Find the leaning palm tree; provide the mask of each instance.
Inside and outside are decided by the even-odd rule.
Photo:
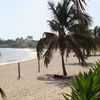
[[[44,62],[46,66],[47,67],[51,60],[53,55],[53,52],[58,49],[59,49],[61,55],[62,67],[63,71],[63,75],[67,75],[67,73],[65,68],[64,59],[64,55],[67,49],[68,50],[70,48],[72,50],[76,53],[77,57],[79,57],[80,60],[82,64],[85,64],[86,63],[83,55],[78,45],[78,44],[73,36],[73,34],[67,34],[70,32],[68,32],[71,28],[74,23],[74,22],[77,18],[78,21],[79,19],[78,17],[75,17],[75,15],[77,11],[77,9],[73,9],[74,6],[72,5],[70,0],[63,0],[63,2],[61,3],[58,2],[58,4],[56,7],[53,2],[48,2],[50,9],[52,12],[53,17],[51,18],[54,18],[50,21],[48,21],[51,29],[53,32],[57,32],[58,34],[51,33],[47,32],[44,33],[44,37],[40,39],[40,40],[37,45],[37,53],[39,69],[38,71],[40,71],[40,61],[41,57],[44,57]],[[46,48],[47,48],[47,50],[43,55],[43,49]],[[84,18],[80,18],[80,23],[82,19],[83,22],[83,19]]]

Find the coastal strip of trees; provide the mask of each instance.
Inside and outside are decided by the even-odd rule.
[[[37,44],[37,41],[32,39],[32,40],[25,39],[21,37],[22,38],[16,38],[15,40],[11,39],[6,40],[0,39],[0,47],[3,48],[36,48]]]

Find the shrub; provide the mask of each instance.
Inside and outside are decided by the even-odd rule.
[[[91,68],[89,72],[88,73],[84,72],[83,75],[81,72],[75,79],[74,81],[72,78],[71,83],[71,85],[70,86],[72,90],[71,95],[64,93],[63,95],[65,99],[65,100],[69,100],[68,96],[69,98],[70,96],[71,100],[100,100],[100,61],[97,63],[96,64],[95,68]]]

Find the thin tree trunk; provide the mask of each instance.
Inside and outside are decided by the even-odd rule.
[[[18,62],[18,78],[19,80],[21,76],[20,71],[20,62]]]
[[[63,74],[65,77],[67,74],[65,67],[64,58],[64,57],[63,53],[61,53],[62,64]]]
[[[38,72],[40,72],[40,60],[38,58]]]

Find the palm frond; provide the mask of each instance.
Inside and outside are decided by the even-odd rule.
[[[50,21],[48,21],[49,23],[49,25],[51,29],[52,30],[57,32],[60,28],[60,24],[56,21],[54,20]]]
[[[79,46],[78,45],[76,41],[72,36],[68,35],[66,37],[66,41],[68,41],[69,47],[70,49],[74,51],[78,59],[81,60],[81,64],[83,65],[86,64],[85,58],[82,53]]]
[[[44,47],[45,48],[47,43],[47,39],[46,38],[42,38],[38,41],[37,48],[37,56],[39,60],[43,54],[42,55],[43,52]]]
[[[69,25],[73,26],[73,24],[76,25],[80,25],[78,26],[82,25],[83,26],[84,24],[85,28],[89,28],[87,27],[91,26],[92,22],[92,17],[88,15],[88,14],[84,12],[80,12],[80,15],[78,17],[77,13],[73,14],[73,15],[68,22]]]
[[[6,100],[6,96],[3,90],[0,88],[0,92],[3,99],[4,100]]]
[[[47,68],[48,66],[48,65],[50,62],[51,61],[54,50],[57,49],[58,39],[57,37],[54,37],[51,41],[49,45],[47,50],[44,55],[44,63],[46,66]]]
[[[54,48],[51,47],[51,44],[49,48],[44,55],[44,63],[46,66],[47,68],[48,66],[48,65],[50,62],[51,61],[54,49]]]
[[[68,12],[70,8],[70,2],[71,4],[70,0],[63,0],[62,3],[58,3],[57,7],[56,8],[57,13],[56,17],[59,22],[62,26],[65,26],[66,24],[67,19],[68,21],[69,13]]]
[[[57,46],[53,44],[57,44],[56,41],[57,43],[57,38],[56,34],[48,32],[44,32],[43,34],[43,38],[40,39],[37,45],[37,51],[38,65],[38,72],[40,72],[40,61],[41,57],[45,57],[45,61],[43,61],[48,63],[47,57],[48,59],[47,54],[50,58],[51,56],[49,50],[46,50],[48,51],[44,54],[43,55],[44,49],[48,48],[46,49],[50,49],[51,52],[53,48],[55,48],[53,49],[57,48]],[[54,47],[54,46],[55,46],[56,47]]]
[[[98,26],[96,26],[93,31],[94,38],[100,38],[100,27]]]
[[[47,41],[51,41],[54,37],[57,37],[57,35],[53,33],[49,32],[44,32],[43,35],[44,36],[46,37]]]
[[[43,55],[43,52],[45,48],[49,41],[47,41],[47,38],[42,38],[38,41],[37,48],[37,52],[38,64],[38,72],[40,72],[40,60]]]
[[[70,13],[68,13],[70,6],[71,1],[69,0],[63,0],[61,4],[59,1],[57,5],[55,8],[54,3],[50,2],[48,3],[50,7],[50,9],[53,13],[53,17],[55,17],[53,19],[59,23],[60,23],[60,26],[63,26],[67,24],[67,20],[69,15],[68,14]]]
[[[66,26],[64,27],[68,28],[69,31],[79,33],[83,32],[83,33],[87,31],[88,27],[92,24],[92,17],[88,15],[88,14],[84,12],[80,12],[80,15],[78,15],[78,14],[75,7],[74,6],[73,4],[69,11],[69,15],[68,26]]]
[[[37,56],[39,60],[43,54],[43,51],[50,42],[53,37],[55,37],[57,36],[53,33],[48,32],[44,32],[43,34],[43,38],[42,38],[38,41],[37,48]]]
[[[57,14],[55,6],[53,2],[48,2],[49,8],[52,12],[53,17],[56,17]]]
[[[72,36],[74,37],[79,47],[84,49],[93,50],[91,49],[96,49],[95,43],[94,42],[92,38],[88,36],[86,36],[82,34],[73,34]]]
[[[81,11],[79,19],[81,23],[82,23],[87,26],[89,26],[90,25],[91,27],[92,23],[92,17],[87,14],[88,13],[82,13]]]
[[[73,2],[76,6],[78,11],[81,10],[85,10],[85,7],[84,7],[86,4],[85,0],[72,0]]]

